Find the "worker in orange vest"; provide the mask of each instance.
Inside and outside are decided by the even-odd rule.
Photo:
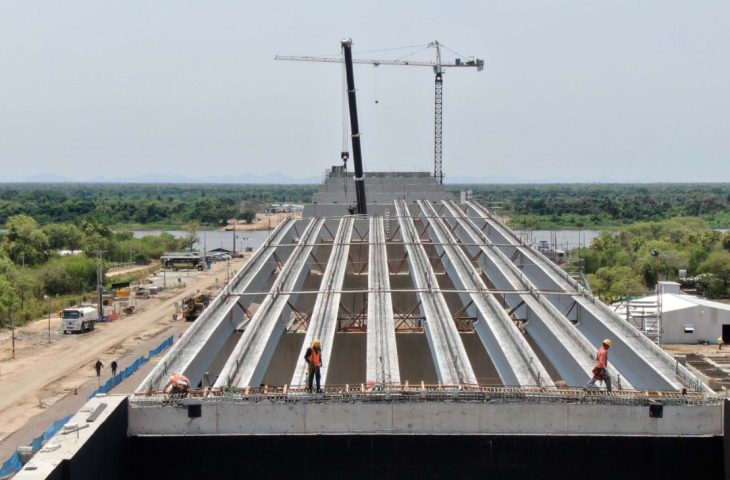
[[[611,391],[611,381],[607,371],[608,351],[612,344],[611,339],[604,339],[600,348],[598,349],[596,357],[596,364],[593,370],[593,376],[590,382],[584,387],[586,389],[595,387],[595,383],[598,381],[603,381],[606,386],[606,390],[609,394]]]
[[[165,392],[172,395],[178,394],[181,395],[187,395],[190,387],[190,383],[189,379],[185,376],[179,373],[175,372],[171,376],[168,382],[165,387]]]
[[[311,347],[306,350],[304,358],[308,366],[307,390],[311,393],[313,389],[313,382],[316,377],[316,389],[317,393],[321,393],[320,382],[320,369],[322,365],[321,344],[320,339],[315,339],[313,342]]]

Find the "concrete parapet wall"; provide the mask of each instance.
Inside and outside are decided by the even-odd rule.
[[[201,404],[200,418],[189,418],[186,406],[154,404],[129,404],[129,435],[235,435],[380,434],[502,435],[661,436],[720,436],[723,431],[723,411],[721,402],[700,405],[664,405],[662,418],[651,418],[649,405],[605,405],[550,402],[546,403],[518,402],[463,403],[449,402],[321,402],[300,402],[264,401],[255,403],[208,399],[202,400],[189,399],[186,403]]]

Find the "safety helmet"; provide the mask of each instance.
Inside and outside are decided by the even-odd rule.
[[[609,348],[612,344],[612,340],[610,339],[604,339],[602,343],[609,346]]]
[[[319,348],[321,347],[321,343],[319,339],[314,339],[313,343],[313,347]]]

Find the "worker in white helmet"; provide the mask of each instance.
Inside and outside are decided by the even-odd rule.
[[[608,351],[612,344],[612,340],[607,338],[603,340],[602,345],[597,351],[596,360],[596,364],[593,370],[593,376],[590,382],[585,387],[585,389],[594,388],[597,381],[603,381],[606,386],[606,390],[609,394],[611,391],[611,380],[607,371],[608,355]]]
[[[311,347],[306,350],[304,358],[308,366],[307,390],[311,393],[313,389],[313,383],[316,378],[316,389],[317,393],[321,393],[320,382],[320,370],[322,365],[321,344],[320,339],[315,339],[313,342]]]

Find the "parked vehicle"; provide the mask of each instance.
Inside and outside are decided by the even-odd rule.
[[[201,271],[205,268],[204,260],[203,256],[196,252],[191,253],[185,252],[183,253],[167,253],[160,258],[163,268],[168,268],[174,271],[194,269]]]
[[[85,332],[94,330],[95,324],[98,320],[98,309],[91,307],[75,307],[62,310],[62,327],[64,334],[75,332]]]

